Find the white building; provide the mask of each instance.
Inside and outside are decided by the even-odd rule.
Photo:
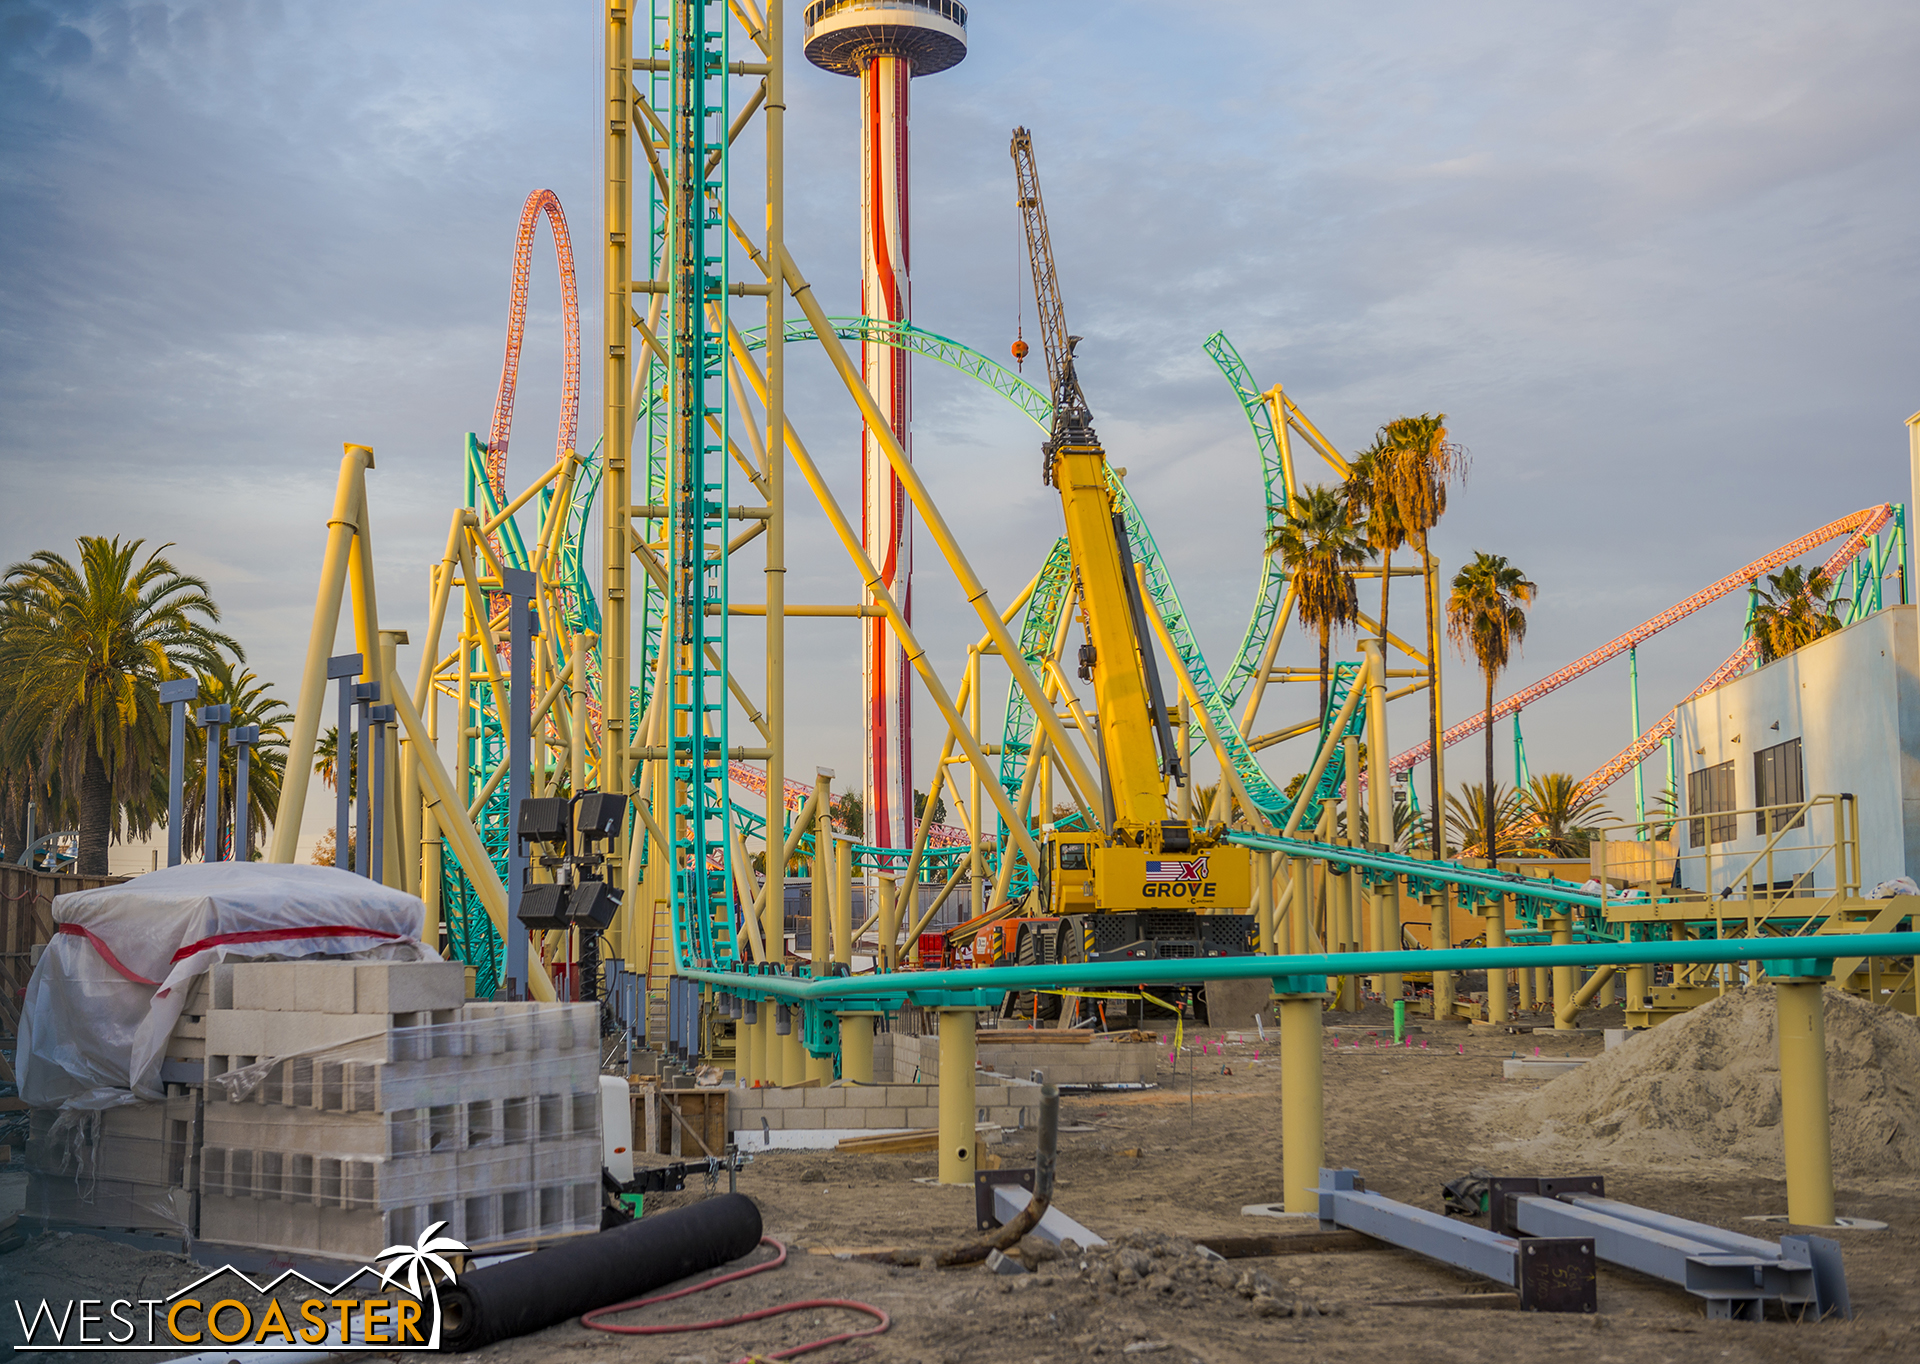
[[[1723,888],[1765,846],[1764,815],[1717,813],[1800,802],[1816,795],[1852,793],[1856,798],[1863,891],[1920,867],[1920,633],[1914,605],[1884,610],[1678,707],[1675,739],[1686,818],[1678,831],[1682,883],[1689,889]],[[1833,856],[1817,857],[1833,840],[1833,817],[1824,806],[1778,840],[1773,868],[1774,883],[1781,886],[1813,864],[1812,886],[1831,891],[1835,880]],[[1804,851],[1778,855],[1788,845]],[[1755,869],[1756,889],[1764,871]]]

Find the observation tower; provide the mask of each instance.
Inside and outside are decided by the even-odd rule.
[[[804,55],[819,68],[859,78],[864,117],[861,156],[862,313],[891,323],[910,320],[908,176],[909,80],[955,66],[966,55],[966,8],[955,0],[814,0],[805,9]],[[862,617],[865,837],[878,847],[907,847],[913,838],[910,666],[895,634],[883,618]],[[912,608],[910,510],[905,490],[871,434],[862,430],[863,545],[910,622]],[[911,400],[909,353],[871,338],[862,345],[862,374],[901,445],[910,454]]]

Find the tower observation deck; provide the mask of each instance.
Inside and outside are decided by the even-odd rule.
[[[891,323],[911,320],[908,173],[909,80],[951,68],[967,55],[967,8],[955,0],[814,0],[804,10],[804,55],[817,67],[859,79],[862,107],[861,183],[862,313]],[[910,663],[884,618],[862,617],[865,839],[874,846],[903,848],[911,844],[914,821]],[[877,441],[862,429],[862,531],[864,547],[910,622],[912,550],[909,500]],[[911,385],[908,352],[871,340],[861,346],[862,376],[902,447],[910,454]]]

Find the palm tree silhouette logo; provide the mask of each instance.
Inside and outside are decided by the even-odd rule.
[[[425,1349],[437,1349],[440,1343],[441,1311],[438,1295],[434,1291],[434,1275],[437,1270],[449,1284],[455,1280],[456,1272],[443,1253],[465,1253],[469,1248],[458,1240],[437,1235],[448,1223],[441,1221],[428,1226],[413,1245],[399,1244],[385,1248],[373,1257],[375,1265],[389,1260],[380,1280],[380,1286],[399,1285],[403,1275],[406,1291],[418,1300],[432,1303],[433,1322]],[[424,1270],[426,1282],[424,1295],[421,1286],[421,1277]]]

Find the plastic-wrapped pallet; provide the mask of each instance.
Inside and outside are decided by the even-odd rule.
[[[189,1237],[193,1234],[200,1140],[200,1090],[171,1085],[165,1101],[128,1104],[102,1110],[33,1110],[25,1156],[29,1174],[23,1216],[47,1227],[72,1226]]]
[[[413,1241],[433,1222],[474,1248],[520,1244],[599,1229],[601,1159],[597,1009],[595,1005],[463,1003],[464,973],[458,963],[246,963],[233,967],[232,1005],[206,1014],[207,1088],[201,1168],[201,1240],[362,1261],[389,1245]]]

